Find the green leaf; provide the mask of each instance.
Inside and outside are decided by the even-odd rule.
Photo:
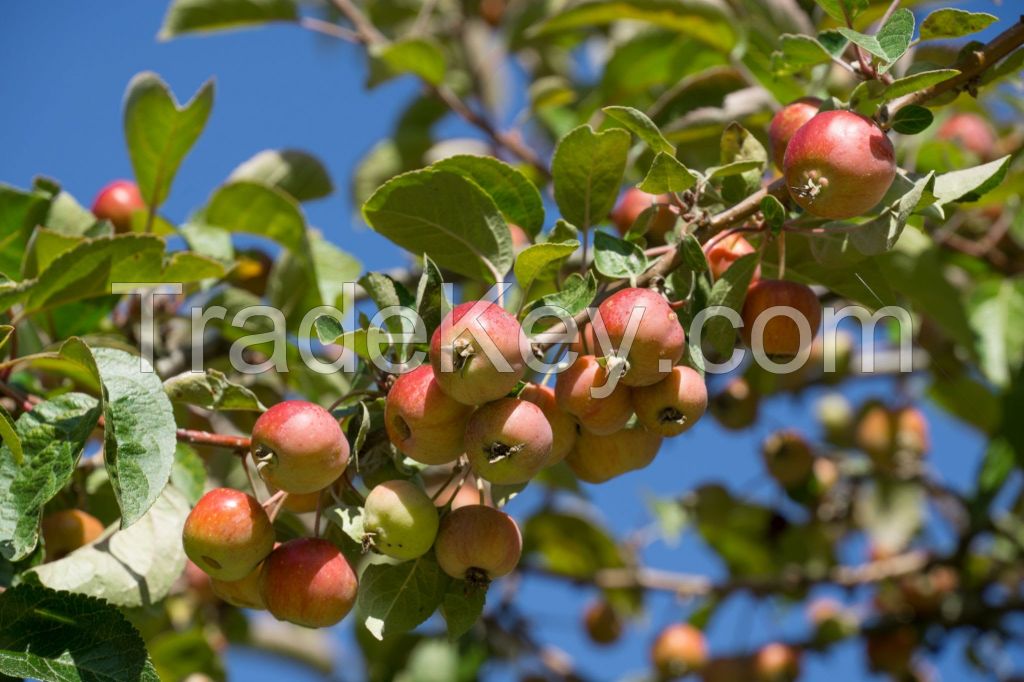
[[[664,153],[674,157],[676,152],[675,148],[663,135],[658,127],[646,114],[632,107],[620,106],[607,106],[601,110],[642,139],[654,153]]]
[[[440,45],[435,40],[424,38],[410,38],[399,41],[371,47],[370,54],[373,61],[369,81],[370,87],[405,74],[414,74],[430,85],[440,85],[444,80],[446,69],[444,53]]]
[[[684,264],[692,271],[696,273],[702,273],[708,270],[708,263],[704,252],[698,240],[691,234],[683,234],[677,247],[682,255]]]
[[[1004,387],[1009,384],[1011,376],[1019,369],[1024,352],[1024,325],[1020,324],[1024,310],[1024,279],[992,280],[980,283],[969,296],[968,311],[971,326],[976,335],[978,354],[981,360],[980,367],[991,382]]]
[[[43,223],[50,207],[51,195],[38,190],[25,191],[0,183],[0,273],[14,278],[21,270],[23,257],[29,238],[36,226]]]
[[[171,472],[170,485],[182,493],[185,497],[189,507],[194,506],[204,494],[205,490],[207,475],[205,462],[191,446],[180,442],[176,448],[174,465]]]
[[[708,298],[707,307],[720,306],[740,312],[749,285],[760,260],[760,253],[750,253],[736,260],[714,284]],[[726,317],[714,315],[708,318],[704,331],[704,338],[716,351],[721,356],[726,358],[731,355],[735,343],[736,331]]]
[[[297,4],[294,0],[174,0],[168,10],[158,37],[164,40],[188,33],[225,30],[245,27],[275,21],[298,21],[299,16]]]
[[[431,553],[414,560],[395,565],[377,564],[368,566],[362,574],[356,605],[356,617],[379,640],[387,636],[409,631],[427,619],[439,606],[446,592],[447,579]]]
[[[624,559],[620,549],[608,532],[591,520],[573,514],[543,511],[529,518],[523,528],[524,544],[523,557],[532,557],[547,569],[562,575],[583,579],[591,578],[599,569],[624,566]]]
[[[922,132],[928,128],[934,120],[934,116],[929,109],[918,105],[911,105],[901,108],[895,115],[892,122],[892,129],[896,132],[907,135],[913,135]]]
[[[823,44],[813,37],[799,34],[785,34],[780,37],[780,49],[772,53],[771,69],[774,75],[778,77],[788,76],[802,72],[813,66],[830,62],[833,56]],[[843,44],[848,43],[844,36]]]
[[[693,0],[683,3],[667,0],[592,0],[572,5],[550,17],[532,32],[538,36],[582,28],[588,28],[606,25],[625,20],[643,21],[684,35],[702,42],[724,52],[731,50],[737,42],[736,20],[719,5],[705,0]]]
[[[0,452],[0,499],[5,500],[0,515],[0,555],[11,561],[18,561],[28,556],[37,545],[39,538],[39,525],[43,506],[59,492],[70,479],[80,455],[101,414],[101,408],[93,398],[79,393],[70,393],[36,405],[32,410],[21,415],[15,424],[16,432],[21,440],[24,457],[23,464],[16,464],[6,442]]]
[[[999,19],[995,16],[981,12],[976,13],[953,8],[943,8],[930,13],[921,24],[920,31],[920,37],[921,41],[930,40],[957,38],[981,31]]]
[[[431,168],[454,172],[474,182],[490,196],[508,222],[519,226],[532,237],[536,237],[541,231],[544,221],[544,209],[542,197],[536,186],[517,169],[497,159],[487,157],[468,155],[455,155],[434,163]]]
[[[447,300],[443,286],[443,276],[438,267],[428,256],[423,255],[423,270],[417,288],[415,307],[417,313],[423,321],[427,337],[430,338],[451,306]]]
[[[656,195],[672,192],[679,192],[689,189],[695,185],[698,179],[695,173],[689,170],[672,155],[659,152],[655,157],[650,169],[644,179],[636,187],[647,193]]]
[[[557,293],[546,295],[531,305],[531,310],[543,306],[549,306],[566,311],[569,315],[574,316],[588,307],[594,300],[597,294],[597,281],[592,271],[588,271],[586,278],[578,273],[572,273],[563,283],[561,288]]]
[[[306,225],[301,209],[297,202],[282,191],[254,181],[235,181],[221,186],[211,197],[204,211],[203,220],[205,224],[235,232],[242,232],[269,238],[299,255],[307,250]]]
[[[11,456],[16,464],[20,465],[24,462],[24,457],[21,439],[16,430],[15,423],[13,419],[6,409],[0,406],[0,439],[3,445],[11,454]]]
[[[287,251],[280,255],[271,271],[267,289],[267,295],[272,305],[286,312],[290,326],[297,326],[307,312],[323,304],[344,310],[348,309],[349,303],[344,300],[346,286],[357,279],[362,269],[360,262],[315,232],[309,232],[308,237],[308,253],[298,253]],[[312,255],[312,269],[307,261]]]
[[[166,380],[163,385],[164,390],[172,402],[198,406],[206,409],[224,411],[238,410],[262,412],[266,409],[255,394],[244,386],[231,382],[223,372],[215,369],[208,369],[204,372],[186,372]]]
[[[1006,174],[1011,159],[1009,155],[988,163],[971,168],[947,173],[936,176],[932,192],[938,201],[943,204],[965,201],[973,201],[994,188],[1001,183]]]
[[[122,512],[121,527],[127,528],[140,519],[158,499],[169,479],[174,462],[176,446],[176,425],[172,406],[159,377],[145,360],[124,351],[108,348],[91,349],[79,339],[72,337],[61,346],[60,355],[89,371],[103,385],[104,443],[104,459],[114,492]]]
[[[510,234],[505,221],[491,197],[475,183],[453,172],[427,169],[397,176],[380,187],[363,206],[363,217],[372,228],[411,253],[426,253],[441,267],[463,275],[493,283],[501,280],[511,267],[514,257]]]
[[[228,182],[243,181],[251,181],[274,187],[286,193],[298,201],[302,202],[326,197],[333,193],[334,189],[329,173],[319,159],[305,151],[290,149],[268,150],[260,152],[237,167],[228,178]]]
[[[958,75],[961,71],[954,69],[934,69],[936,70],[923,71],[895,80],[885,88],[882,94],[884,100],[892,100],[942,82]]]
[[[356,543],[362,545],[365,533],[363,522],[363,508],[354,504],[338,503],[333,505],[324,511],[325,518],[339,528],[345,535]]]
[[[649,265],[648,260],[642,248],[635,243],[617,238],[603,231],[594,233],[594,266],[599,273],[611,279],[634,279],[644,272]]]
[[[180,537],[190,506],[182,493],[169,485],[147,512],[130,528],[106,534],[99,540],[76,550],[59,560],[41,565],[31,570],[32,577],[47,587],[101,598],[118,606],[131,608],[153,606],[168,594],[184,569],[186,559]]]
[[[524,299],[529,300],[529,293],[535,281],[545,273],[555,270],[580,247],[580,242],[575,240],[561,242],[548,242],[532,245],[524,250],[517,256],[514,267],[514,274],[522,292]]]
[[[486,589],[472,589],[467,592],[467,585],[464,581],[456,580],[450,580],[440,605],[440,611],[447,625],[449,640],[454,641],[462,637],[479,619],[482,614],[486,598]]]
[[[918,181],[876,218],[857,226],[856,230],[851,235],[851,241],[863,255],[878,255],[890,250],[895,246],[909,218],[924,195],[925,191],[932,185],[934,175],[930,173]]]
[[[555,150],[552,162],[554,196],[564,219],[584,230],[602,221],[613,208],[625,170],[631,138],[629,133],[622,129],[610,129],[596,134],[589,125],[583,125],[572,130],[560,140]]]
[[[848,21],[851,22],[864,10],[869,6],[869,0],[815,0],[817,4],[821,7],[837,22],[844,24]]]
[[[997,439],[989,444],[978,470],[977,479],[977,487],[978,495],[985,499],[991,499],[1001,488],[1015,468],[1016,460],[1016,454],[1004,439]]]
[[[901,8],[896,10],[879,30],[876,37],[889,63],[895,63],[905,54],[913,37],[915,25],[915,19],[912,11],[907,8]]]
[[[760,209],[769,228],[775,231],[780,230],[785,222],[787,215],[786,209],[780,201],[773,195],[767,195],[760,203]]]
[[[50,681],[103,680],[131,682],[160,682],[149,658],[142,637],[116,608],[99,599],[49,590],[37,586],[19,585],[0,594],[0,673],[17,678],[30,678]]]
[[[175,175],[182,161],[203,131],[212,107],[214,90],[213,82],[209,81],[203,85],[191,101],[182,106],[178,104],[168,86],[153,72],[144,72],[135,76],[129,84],[124,103],[124,131],[130,157],[140,191],[147,204],[154,210],[167,199]]]

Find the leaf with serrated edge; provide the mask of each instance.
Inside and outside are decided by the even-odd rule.
[[[720,306],[739,312],[755,270],[760,260],[760,254],[752,253],[739,258],[725,271],[720,279],[713,286],[708,301],[707,307]],[[722,357],[728,357],[734,348],[736,332],[729,320],[718,314],[709,318],[704,329],[704,338]]]
[[[580,242],[575,240],[561,242],[549,242],[533,245],[525,249],[517,256],[514,268],[514,273],[524,296],[527,300],[531,288],[537,278],[547,271],[561,263],[572,255],[580,246]]]
[[[424,621],[437,609],[443,599],[448,581],[431,552],[414,560],[395,565],[377,564],[368,566],[362,574],[356,605],[356,616],[376,639],[382,639],[387,636],[411,630]]]
[[[474,589],[467,592],[467,586],[464,581],[450,580],[440,606],[440,611],[447,625],[449,640],[453,641],[462,637],[479,619],[482,614],[486,598],[487,589]]]
[[[679,192],[689,189],[695,185],[697,181],[696,175],[688,169],[673,156],[665,153],[658,153],[655,158],[646,176],[636,187],[647,193],[656,195],[672,192]]]
[[[597,232],[594,236],[594,266],[600,274],[612,279],[636,278],[648,268],[648,260],[642,248],[635,243],[619,239],[605,232]]]
[[[207,369],[204,373],[186,372],[164,381],[164,389],[172,402],[194,405],[207,409],[228,411],[233,410],[262,411],[266,409],[252,391],[245,387],[230,381],[224,373],[215,369]]]
[[[441,160],[432,164],[432,168],[451,171],[464,176],[473,181],[491,197],[508,222],[517,225],[533,238],[539,234],[544,224],[544,211],[543,200],[538,189],[523,173],[512,166],[494,158],[469,155],[456,155]]]
[[[653,152],[668,154],[674,156],[676,152],[675,148],[663,135],[658,127],[646,114],[632,107],[620,106],[609,106],[602,109],[606,114],[642,139]]]
[[[585,230],[604,220],[613,207],[624,175],[631,138],[628,132],[620,128],[614,128],[597,133],[587,124],[574,129],[561,138],[555,150],[552,162],[554,196],[564,218],[573,224]]]
[[[980,12],[976,13],[954,8],[943,8],[930,13],[921,24],[920,31],[920,37],[922,41],[928,40],[957,38],[981,31],[997,21],[997,17],[987,13]]]
[[[305,151],[292,149],[264,150],[241,164],[233,170],[228,179],[229,182],[245,180],[257,182],[280,189],[299,201],[307,201],[325,197],[331,194],[334,189],[329,173],[326,168],[318,158]]]

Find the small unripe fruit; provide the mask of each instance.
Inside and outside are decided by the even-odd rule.
[[[701,631],[689,624],[674,624],[667,627],[658,635],[651,649],[651,657],[654,668],[661,675],[667,678],[680,677],[701,669],[707,663],[708,655],[705,636]]]
[[[260,589],[262,563],[244,577],[234,581],[227,581],[211,579],[211,585],[213,593],[224,602],[240,608],[257,609],[265,609],[265,604]]]
[[[729,382],[721,392],[714,396],[710,407],[712,413],[723,428],[731,430],[744,430],[754,424],[758,415],[759,399],[747,380],[742,377],[737,377]]]
[[[667,377],[654,385],[635,388],[632,392],[632,404],[640,423],[649,430],[664,436],[676,436],[688,430],[701,418],[707,409],[708,397],[706,385],[703,378],[697,371],[685,366],[675,366]]]
[[[519,394],[520,399],[528,401],[538,406],[542,411],[550,426],[552,433],[552,445],[545,466],[550,466],[562,461],[571,452],[577,437],[577,429],[575,420],[566,412],[558,406],[554,389],[540,384],[528,384]]]
[[[595,393],[601,394],[611,379],[607,367],[602,367],[597,358],[590,355],[578,357],[573,365],[557,375],[555,393],[558,406],[567,413],[575,417],[584,429],[598,435],[606,435],[617,432],[624,427],[632,415],[631,389],[623,384],[620,377],[611,392],[596,398]]]
[[[620,380],[628,386],[644,386],[656,383],[667,375],[671,369],[681,359],[685,349],[685,333],[675,312],[661,295],[650,289],[631,287],[617,292],[601,303],[598,310],[613,351],[628,361],[628,369]],[[630,319],[634,319],[635,331],[630,340]]]
[[[76,509],[68,509],[47,514],[42,520],[41,530],[45,547],[45,561],[52,561],[63,557],[77,549],[98,539],[104,533],[104,526],[97,518],[86,512]]]
[[[477,409],[470,418],[466,430],[465,443],[466,453],[474,473],[489,482],[500,485],[513,485],[527,482],[547,464],[553,441],[552,430],[542,410],[536,404],[516,398],[504,398],[484,405]]]
[[[103,187],[97,195],[92,206],[92,212],[97,218],[108,220],[114,227],[116,232],[121,233],[132,232],[132,216],[135,211],[143,210],[147,207],[135,182],[124,180],[116,180]]]
[[[827,623],[839,620],[843,614],[843,608],[840,603],[834,600],[825,598],[821,598],[816,600],[809,605],[807,611],[808,620],[816,628],[820,628]]]
[[[490,581],[509,574],[517,565],[522,551],[522,537],[518,526],[512,517],[494,508],[481,505],[470,505],[454,510],[442,519],[435,546],[436,557],[443,571],[453,578],[464,580],[475,586],[486,586]]]
[[[242,579],[254,569],[273,549],[275,538],[274,529],[264,509],[254,497],[233,489],[217,488],[205,494],[189,514],[184,524],[183,541],[185,552],[192,561],[213,578],[230,581]]]
[[[725,273],[739,258],[755,252],[754,248],[739,232],[714,241],[710,241],[705,245],[704,250],[709,269],[715,280],[720,279]],[[756,282],[760,277],[760,268],[758,264],[750,282]]]
[[[880,202],[893,182],[896,172],[894,147],[884,132],[870,119],[850,111],[835,110],[820,113],[796,131],[787,148],[784,163],[785,179],[791,195],[798,204],[814,216],[836,220],[856,217],[864,214]]]
[[[565,460],[572,471],[581,480],[591,483],[601,483],[631,471],[642,469],[650,464],[658,453],[662,440],[661,436],[640,426],[623,429],[608,435],[601,436],[582,430],[578,436],[575,448]]]
[[[762,454],[765,465],[771,475],[784,488],[791,489],[803,484],[811,476],[814,462],[814,456],[808,443],[799,433],[790,430],[774,433],[765,440],[762,449]]]
[[[976,114],[970,113],[957,113],[946,120],[939,129],[936,136],[939,139],[948,140],[960,147],[967,150],[982,160],[989,160],[995,157],[997,138],[992,128],[984,118]]]
[[[446,394],[435,379],[433,367],[425,364],[398,377],[388,394],[385,407],[385,425],[390,441],[408,457],[424,464],[443,464],[456,460],[464,451],[463,440],[467,421],[473,409],[457,401]]]
[[[927,453],[930,448],[930,439],[927,419],[919,409],[908,405],[896,411],[895,416],[895,426],[896,430],[895,439],[897,450],[919,457]]]
[[[338,479],[347,465],[349,457],[349,445],[338,422],[329,411],[315,404],[303,401],[293,400],[276,404],[258,418],[252,430],[252,451],[259,473],[271,486],[289,493],[303,494],[322,490]]]
[[[584,627],[591,641],[602,646],[614,643],[622,636],[622,621],[615,608],[605,601],[599,601],[591,604],[586,610],[583,617]]]
[[[363,520],[365,534],[364,545],[372,547],[381,553],[396,559],[409,560],[423,555],[430,549],[437,534],[439,523],[437,510],[429,497],[416,484],[403,480],[392,480],[380,484],[373,488],[366,497]]]
[[[817,403],[815,411],[826,437],[830,442],[841,445],[847,444],[851,438],[854,417],[852,408],[846,397],[839,393],[831,393],[822,397]]]
[[[794,682],[800,675],[800,656],[798,651],[792,647],[781,643],[770,643],[759,650],[756,655],[754,661],[755,678],[760,682]]]
[[[630,188],[624,192],[619,202],[610,215],[611,220],[621,235],[625,235],[643,212],[652,206],[656,206],[655,211],[651,217],[646,234],[651,243],[663,243],[668,233],[674,228],[677,218],[677,213],[668,195],[652,195],[635,188]]]
[[[516,318],[498,305],[482,301],[462,303],[451,310],[431,337],[430,358],[436,380],[444,392],[459,402],[468,405],[480,405],[505,396],[513,390],[525,374],[526,366],[523,354],[524,334]],[[488,347],[494,356],[494,362],[488,354]]]
[[[324,539],[304,538],[286,542],[273,551],[267,559],[261,573],[260,590],[267,610],[278,619],[313,628],[328,627],[341,621],[354,605],[357,593],[357,578],[345,558],[334,545]]]
[[[857,446],[877,462],[887,461],[891,459],[894,443],[893,425],[890,412],[887,406],[882,403],[872,401],[862,407],[856,423],[854,439]]]
[[[870,402],[861,409],[855,428],[855,443],[860,449],[864,450],[878,467],[888,470],[903,461],[913,461],[926,454],[930,446],[930,441],[927,422],[920,410],[911,406],[893,410],[878,402]]]
[[[773,117],[768,131],[772,154],[772,158],[776,166],[781,170],[784,164],[785,153],[790,141],[798,129],[818,114],[822,101],[814,97],[804,97],[785,106],[776,113]]]
[[[809,287],[793,282],[778,280],[760,280],[748,289],[742,310],[743,325],[741,333],[747,346],[753,349],[757,340],[754,334],[755,322],[763,315],[764,324],[760,338],[760,347],[768,357],[791,358],[804,349],[808,349],[817,333],[821,321],[822,309],[818,298]],[[803,319],[810,331],[809,335],[801,335],[801,327],[797,321],[788,316],[789,313]],[[785,310],[766,312],[775,307],[781,307]]]

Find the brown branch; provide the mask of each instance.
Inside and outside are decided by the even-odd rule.
[[[209,432],[179,428],[176,435],[179,442],[195,445],[215,447],[232,450],[237,454],[243,455],[250,451],[251,443],[248,437],[218,434]]]

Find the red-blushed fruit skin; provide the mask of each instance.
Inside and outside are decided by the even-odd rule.
[[[385,406],[385,425],[390,441],[408,457],[424,464],[437,465],[453,461],[464,453],[463,441],[467,422],[474,408],[456,401],[445,393],[435,379],[434,369],[429,365],[425,364],[398,377],[388,393]]]
[[[762,457],[765,465],[772,477],[786,489],[791,489],[806,482],[812,474],[814,463],[814,455],[808,442],[795,430],[785,430],[771,434],[764,442],[762,448]]]
[[[511,516],[491,507],[477,504],[462,507],[451,512],[442,519],[435,546],[435,553],[440,566],[445,573],[456,579],[473,578],[473,573],[480,572],[490,581],[508,574],[516,567],[522,552],[522,537],[518,525]]]
[[[741,377],[736,377],[729,382],[724,389],[713,398],[710,405],[711,411],[722,427],[731,430],[742,430],[748,428],[756,422],[759,410],[759,397],[745,378]]]
[[[649,465],[659,452],[662,440],[661,436],[640,426],[625,428],[608,435],[598,436],[581,429],[576,445],[565,461],[578,479],[590,483],[602,483],[629,472],[641,469]]]
[[[211,578],[210,582],[213,594],[226,603],[240,608],[255,609],[261,610],[266,608],[260,588],[262,568],[262,563],[243,578],[233,581],[224,581]]]
[[[527,232],[521,227],[515,224],[510,223],[508,226],[514,251],[518,253],[520,251],[530,246],[532,241]]]
[[[438,514],[433,502],[419,486],[409,481],[400,479],[383,482],[374,487],[367,496],[364,507],[363,522],[368,541],[378,552],[400,560],[409,560],[424,555],[432,546],[438,530],[439,522]]]
[[[769,139],[774,163],[781,171],[783,167],[786,150],[790,141],[797,131],[801,127],[817,114],[822,103],[820,99],[813,97],[803,97],[785,106],[774,115],[769,127]]]
[[[957,113],[945,121],[939,129],[936,136],[940,139],[952,141],[957,145],[964,148],[982,160],[994,159],[997,140],[995,133],[986,120],[977,114],[969,113]]]
[[[557,375],[555,393],[557,403],[560,408],[577,419],[579,423],[585,430],[598,435],[607,435],[618,431],[624,427],[633,413],[631,398],[631,389],[622,383],[621,378],[609,394],[599,398],[593,396],[590,389],[603,387],[609,380],[608,371],[598,363],[598,359],[591,355],[585,355],[577,358],[573,365]]]
[[[664,243],[667,234],[675,225],[677,217],[677,212],[671,205],[671,198],[666,195],[652,195],[635,188],[630,188],[625,191],[610,215],[611,220],[621,235],[625,235],[640,215],[647,209],[657,203],[657,210],[652,219],[646,233],[648,240],[652,243]]]
[[[617,292],[601,303],[598,310],[613,350],[625,354],[630,366],[620,380],[628,386],[644,386],[656,383],[667,375],[673,365],[678,363],[685,350],[685,333],[675,312],[661,295],[650,289],[630,287]],[[635,314],[640,321],[627,352],[625,342],[630,317]]]
[[[811,334],[803,340],[808,348],[818,332],[822,314],[822,309],[818,298],[810,288],[802,284],[780,280],[761,280],[748,288],[741,315],[744,325],[741,329],[743,340],[749,348],[753,348],[753,329],[757,318],[769,308],[780,306],[791,308],[807,321]],[[766,321],[761,338],[763,352],[770,357],[793,357],[801,351],[800,329],[794,320],[783,314],[776,314]]]
[[[255,498],[240,491],[226,488],[217,488],[206,493],[199,501],[186,519],[183,530],[183,541],[185,552],[192,561],[212,577],[221,580],[240,580],[253,570],[273,549],[275,538],[274,529],[264,509]]]
[[[289,494],[285,499],[282,505],[284,509],[293,513],[306,513],[315,512],[320,504],[320,499],[323,491],[313,491],[315,492],[300,494]]]
[[[552,432],[552,444],[545,466],[551,466],[563,460],[573,448],[577,437],[577,427],[574,418],[558,406],[554,389],[543,385],[530,383],[519,394],[520,399],[528,401],[538,406],[542,411],[548,422]]]
[[[470,418],[466,428],[465,447],[473,472],[478,476],[494,484],[503,485],[513,485],[527,482],[547,464],[553,441],[553,432],[541,408],[531,402],[516,398],[504,398],[486,404],[477,409]],[[502,448],[511,449],[502,457]]]
[[[651,658],[653,666],[658,673],[669,678],[681,676],[702,669],[707,662],[708,658],[706,638],[701,631],[689,624],[680,623],[668,626],[662,630],[651,647]]]
[[[597,601],[588,606],[584,613],[583,620],[584,628],[592,642],[605,647],[615,642],[622,636],[622,621],[616,610],[607,601]]]
[[[131,232],[132,226],[132,216],[135,211],[145,209],[146,205],[136,184],[128,180],[115,180],[102,188],[95,198],[91,211],[97,218],[109,220],[114,226],[116,232],[121,233]]]
[[[278,619],[311,628],[329,627],[341,621],[351,610],[356,599],[358,582],[355,574],[345,558],[335,546],[326,540],[313,538],[301,538],[284,543],[274,550],[266,560],[260,578],[260,591],[267,610]]]
[[[104,533],[104,526],[97,518],[88,513],[78,509],[67,509],[48,514],[43,518],[41,527],[45,548],[45,561],[52,561],[61,558],[77,549],[98,539]]]
[[[252,449],[261,476],[272,486],[290,493],[303,494],[321,490],[337,480],[347,465],[349,457],[349,445],[338,422],[330,412],[318,405],[304,401],[293,400],[279,403],[271,407],[257,419],[252,432]],[[266,464],[260,463],[261,452],[264,448],[274,454]]]
[[[929,429],[926,417],[920,410],[912,406],[908,406],[892,410],[883,403],[873,401],[864,405],[859,412],[855,428],[854,440],[857,446],[866,452],[876,465],[882,468],[889,468],[895,465],[897,454],[917,458],[926,454],[930,447]]]
[[[895,153],[892,143],[881,129],[870,119],[849,111],[835,110],[819,113],[799,129],[790,141],[785,154],[784,169],[786,183],[794,200],[813,216],[831,219],[845,219],[862,215],[879,203],[893,182],[896,172]],[[813,197],[801,190],[810,180],[818,182],[820,191]]]
[[[732,264],[741,257],[755,252],[754,247],[741,234],[736,233],[708,243],[703,249],[708,263],[709,269],[716,281],[721,278]],[[760,265],[758,265],[751,279],[751,283],[758,281],[761,274]]]
[[[460,403],[468,405],[480,405],[503,397],[512,391],[523,377],[527,368],[521,340],[525,341],[522,329],[515,317],[494,303],[471,301],[454,307],[433,334],[430,347],[430,358],[436,380],[443,391]],[[456,341],[469,343],[474,352],[460,367],[456,357],[443,358],[442,353],[449,353]],[[479,339],[489,338],[500,356],[505,360],[511,371],[503,371],[492,363]],[[450,360],[451,371],[444,371],[446,364],[443,360]]]
[[[760,682],[793,682],[800,676],[800,656],[799,651],[790,646],[775,642],[766,645],[759,650],[755,656],[754,663],[755,678]]]
[[[708,392],[703,377],[696,371],[686,366],[675,366],[669,375],[659,382],[650,386],[636,388],[632,390],[632,404],[638,419],[645,428],[660,435],[669,437],[676,436],[690,429],[706,412],[708,404]]]

